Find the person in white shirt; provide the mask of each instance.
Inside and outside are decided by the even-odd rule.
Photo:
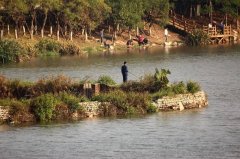
[[[168,40],[168,30],[169,29],[165,28],[164,33],[165,38],[165,42],[169,41]]]

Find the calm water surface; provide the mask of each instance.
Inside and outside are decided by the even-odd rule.
[[[14,78],[34,81],[43,76],[65,74],[77,80],[87,77],[95,80],[101,75],[109,75],[120,84],[121,80],[120,67],[123,61],[127,60],[130,73],[128,78],[134,80],[147,73],[153,73],[155,68],[167,68],[171,70],[172,74],[170,77],[171,82],[180,81],[194,80],[199,82],[208,95],[210,105],[206,108],[197,110],[189,110],[181,112],[164,112],[137,118],[97,118],[84,120],[74,123],[66,123],[47,125],[37,125],[25,127],[16,127],[0,126],[0,159],[45,159],[49,158],[54,159],[65,158],[63,159],[94,158],[132,158],[144,158],[148,159],[153,158],[185,158],[189,159],[196,158],[200,159],[205,158],[213,159],[240,158],[240,46],[212,46],[204,48],[175,48],[163,49],[159,48],[132,52],[122,55],[109,54],[98,57],[93,57],[84,59],[69,57],[53,59],[37,59],[31,62],[16,64],[4,65],[0,66],[0,73],[10,78]]]

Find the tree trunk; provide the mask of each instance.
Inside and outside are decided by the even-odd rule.
[[[8,35],[10,35],[10,28],[8,23],[7,28]]]
[[[44,31],[45,30],[41,29],[41,38],[45,37],[44,36]]]
[[[71,29],[70,34],[70,41],[73,41],[73,31]]]
[[[149,29],[149,36],[153,35],[152,34],[152,26],[150,24]]]
[[[31,22],[30,35],[30,39],[33,39],[34,29],[34,23],[35,17],[35,13],[33,13],[31,17],[32,17]]]
[[[24,25],[22,26],[23,32],[23,36],[27,35],[26,34],[26,30]]]
[[[88,39],[88,35],[86,30],[85,32],[85,41],[89,40]]]
[[[0,38],[0,40],[3,40],[3,33],[4,33],[3,29],[1,29]]]
[[[44,17],[43,24],[41,30],[41,36],[43,39],[44,35],[44,29],[46,24],[48,12],[48,10],[45,10],[44,13]]]
[[[111,33],[111,26],[109,24],[108,29],[108,33]]]
[[[17,28],[15,28],[15,39],[18,39],[18,35]]]
[[[139,27],[137,27],[136,32],[137,37],[139,34]]]
[[[120,25],[118,24],[117,24],[117,31],[118,33],[120,29]]]
[[[50,27],[50,35],[52,38],[53,30],[52,26],[50,26]]]
[[[190,17],[191,19],[193,14],[192,13],[193,9],[192,8],[192,4],[190,7]]]
[[[82,33],[80,34],[84,35],[85,29],[82,29]]]
[[[64,29],[64,35],[66,38],[67,34],[67,26],[65,24]]]

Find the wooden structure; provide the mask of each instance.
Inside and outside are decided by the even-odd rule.
[[[224,27],[221,27],[220,24],[215,24],[214,26],[210,26],[197,23],[197,21],[186,18],[184,16],[176,14],[172,14],[169,18],[170,18],[169,23],[171,25],[178,29],[186,32],[192,34],[195,29],[203,30],[209,37],[211,43],[221,43],[229,41],[229,42],[234,40],[234,36],[233,31],[231,25],[224,25]]]

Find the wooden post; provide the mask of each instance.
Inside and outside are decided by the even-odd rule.
[[[91,83],[84,83],[83,87],[84,93],[84,94],[86,97],[91,98],[92,96],[92,87]]]

